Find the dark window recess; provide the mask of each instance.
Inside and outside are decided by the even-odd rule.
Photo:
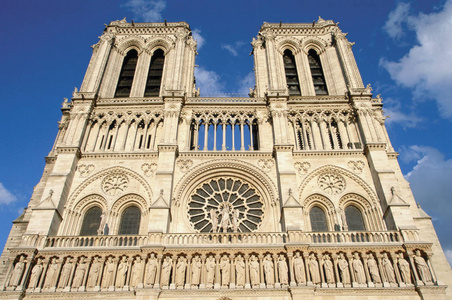
[[[311,49],[308,53],[308,59],[312,78],[316,95],[328,95],[328,92],[321,64],[320,59],[316,52],[316,51]]]
[[[346,219],[349,232],[350,231],[364,231],[365,227],[362,215],[360,210],[354,206],[348,206],[345,210]]]
[[[122,67],[117,86],[115,94],[115,97],[129,97],[135,72],[138,56],[137,50],[130,50],[124,59]]]
[[[316,206],[314,206],[310,211],[311,230],[314,232],[321,232],[328,231],[328,228],[324,211],[320,208]]]
[[[284,53],[283,58],[286,78],[286,82],[289,90],[289,95],[296,95],[300,96],[301,95],[301,91],[299,83],[297,71],[295,62],[295,58],[290,50],[285,50]]]
[[[161,84],[163,70],[164,62],[165,57],[163,52],[160,48],[154,52],[152,57],[146,84],[145,93],[144,97],[158,97],[159,95]]]
[[[101,218],[102,211],[101,208],[96,206],[89,209],[86,213],[84,217],[81,229],[80,235],[82,236],[97,235],[97,230],[99,229]]]
[[[126,208],[122,214],[119,232],[120,235],[131,235],[138,234],[139,232],[141,217],[141,212],[139,208],[135,206],[131,206],[127,208]]]

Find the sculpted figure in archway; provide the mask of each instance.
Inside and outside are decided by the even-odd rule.
[[[158,266],[158,263],[154,253],[151,253],[147,264],[146,273],[146,285],[154,285],[155,281],[156,274]]]
[[[200,281],[201,270],[202,264],[201,260],[198,254],[193,258],[191,266],[191,284],[193,287],[197,287],[199,285]]]
[[[48,266],[46,275],[43,287],[45,289],[51,288],[51,287],[55,286],[56,281],[58,274],[57,275],[58,265],[56,259],[57,258],[52,258],[50,263]]]
[[[250,273],[250,277],[251,285],[254,287],[259,287],[260,282],[259,275],[259,263],[255,255],[251,255],[250,262],[249,261]]]
[[[233,212],[233,219],[232,217],[233,225],[233,231],[235,234],[238,230],[239,223],[239,219],[240,211],[238,209],[234,209]]]
[[[210,211],[210,216],[212,224],[212,232],[215,233],[217,232],[218,226],[218,215],[215,209],[211,208]]]
[[[288,275],[288,267],[287,265],[285,256],[282,254],[280,254],[278,261],[278,270],[279,278],[281,285],[287,285],[289,284]]]
[[[215,269],[216,265],[215,258],[211,255],[207,258],[206,263],[206,287],[212,287],[214,283],[215,273]]]
[[[221,259],[220,262],[221,282],[222,287],[226,287],[229,286],[230,280],[230,271],[231,267],[230,266],[230,262],[229,257],[225,254],[224,254]]]
[[[127,277],[127,273],[129,268],[128,261],[126,256],[123,256],[118,266],[116,277],[116,282],[115,286],[116,288],[120,288],[124,287],[125,282]]]
[[[432,282],[432,277],[428,266],[426,262],[422,256],[421,257],[421,252],[418,250],[417,250],[414,257],[414,261],[416,266],[418,270],[419,275],[424,283]]]
[[[373,283],[381,283],[381,278],[379,272],[378,266],[373,254],[370,253],[368,256],[367,264],[369,269],[369,272],[371,276]]]
[[[334,273],[333,264],[328,254],[327,254],[323,256],[324,263],[323,261],[323,263],[325,274],[326,280],[328,284],[334,284],[335,282],[334,277]]]
[[[243,287],[245,284],[245,265],[244,258],[239,254],[236,259],[235,261],[236,275],[236,286],[239,287]]]
[[[176,272],[175,283],[176,287],[183,288],[185,281],[186,262],[186,259],[182,256],[178,258],[178,261],[176,267]]]
[[[91,288],[96,286],[97,285],[97,281],[100,274],[101,270],[102,263],[100,262],[98,256],[94,257],[93,263],[92,263],[89,275],[88,280],[87,286]]]
[[[114,286],[114,275],[116,264],[111,256],[109,256],[107,260],[103,276],[102,287],[105,288],[109,288],[110,286]]]
[[[354,273],[357,283],[362,284],[366,283],[366,279],[363,265],[360,259],[358,252],[355,252],[353,256],[352,266],[353,266]]]
[[[312,253],[309,257],[309,268],[311,276],[312,283],[314,284],[318,284],[321,282],[319,270],[319,266],[316,258],[314,253]]]
[[[221,221],[221,226],[224,234],[225,233],[226,233],[230,224],[230,210],[229,205],[224,205],[221,211],[222,216]]]
[[[295,272],[295,279],[298,285],[299,284],[306,283],[306,280],[304,266],[303,258],[301,256],[300,252],[297,251],[293,260],[294,274]]]
[[[9,282],[9,286],[12,287],[17,287],[20,283],[24,271],[25,265],[25,260],[23,255],[21,255],[18,262],[15,265]]]
[[[41,258],[38,258],[36,264],[33,268],[31,272],[30,280],[29,283],[28,288],[35,288],[38,283],[39,280],[42,273],[43,267]]]
[[[341,253],[339,254],[338,265],[342,281],[343,285],[352,283],[351,282],[350,280],[349,265],[346,259],[345,258],[343,253]]]
[[[86,272],[87,267],[85,263],[85,258],[83,257],[81,257],[77,266],[77,269],[76,269],[73,281],[72,288],[78,288],[82,285],[84,276]]]
[[[69,257],[67,257],[65,262],[62,268],[61,273],[60,279],[58,285],[59,288],[64,288],[67,286],[68,286],[71,273],[73,265],[72,259]]]
[[[142,261],[140,256],[137,256],[133,264],[130,282],[130,286],[135,288],[139,285],[138,284],[142,282],[141,279],[142,269],[143,271]]]
[[[411,278],[411,272],[409,263],[404,259],[403,254],[400,254],[398,260],[398,262],[402,277],[403,281],[407,284],[411,284],[412,283]]]
[[[168,255],[164,260],[162,264],[161,277],[161,285],[162,287],[166,287],[169,286],[169,282],[171,271],[172,264],[172,260]]]
[[[383,253],[382,266],[385,273],[387,279],[389,283],[396,283],[394,269],[391,262],[388,257],[387,253]]]
[[[264,259],[263,263],[263,267],[265,279],[267,286],[273,286],[275,282],[274,281],[274,266],[271,255],[269,254],[267,254]]]

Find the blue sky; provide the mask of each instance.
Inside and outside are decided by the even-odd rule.
[[[452,236],[449,231],[452,208],[452,144],[451,140],[452,100],[452,1],[360,1],[356,0],[342,1],[185,1],[104,0],[50,1],[3,0],[0,5],[0,88],[2,92],[0,114],[0,245],[4,245],[13,221],[28,203],[34,187],[41,177],[44,165],[44,158],[50,150],[57,132],[57,122],[61,117],[60,106],[64,96],[70,98],[74,87],[80,87],[91,53],[90,45],[95,45],[106,23],[126,17],[128,21],[187,21],[198,41],[196,77],[202,95],[245,95],[250,87],[254,85],[253,60],[250,42],[264,22],[311,22],[321,17],[339,22],[342,30],[349,33],[348,39],[355,44],[353,50],[365,84],[371,83],[375,94],[381,94],[384,100],[388,130],[394,147],[400,154],[399,159],[403,173],[410,182],[416,199],[433,219],[438,235],[450,262],[452,261]]]

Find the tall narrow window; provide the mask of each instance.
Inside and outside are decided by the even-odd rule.
[[[164,55],[163,50],[159,49],[154,52],[152,57],[146,84],[145,93],[145,97],[158,97],[159,95],[161,84],[163,70],[164,62]]]
[[[312,78],[316,95],[328,95],[327,87],[326,84],[321,64],[320,59],[316,52],[316,51],[311,49],[308,53],[308,59]]]
[[[328,231],[328,228],[325,213],[322,209],[316,206],[314,206],[310,211],[311,230],[314,232],[319,232]]]
[[[286,77],[286,81],[289,91],[289,95],[301,95],[301,92],[298,77],[295,61],[295,59],[291,51],[289,50],[285,50],[284,53],[283,58]]]
[[[345,210],[346,219],[348,227],[348,230],[353,231],[361,231],[365,230],[365,227],[362,215],[359,209],[354,206],[348,206]]]
[[[138,54],[137,51],[133,49],[129,51],[124,59],[116,90],[115,97],[129,97],[130,93],[135,72],[137,62],[138,58]]]
[[[101,218],[102,211],[100,207],[96,206],[91,208],[86,212],[86,213],[84,217],[81,229],[80,235],[83,236],[93,235],[97,235],[97,230],[99,229]]]
[[[139,232],[140,225],[141,219],[141,212],[139,208],[135,206],[131,206],[127,208],[126,208],[123,213],[121,219],[119,231],[120,236],[121,235],[129,235],[138,234]]]

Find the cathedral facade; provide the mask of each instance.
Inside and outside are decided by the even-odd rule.
[[[313,23],[285,24],[264,23],[252,43],[256,84],[247,97],[225,98],[201,97],[194,78],[196,42],[187,23],[129,23],[124,20],[111,22],[95,45],[82,85],[62,105],[62,115],[55,143],[47,157],[43,174],[24,213],[15,221],[1,258],[0,269],[1,299],[76,299],[89,297],[119,299],[346,299],[447,299],[452,274],[436,235],[430,218],[416,203],[409,186],[402,174],[385,128],[381,96],[373,97],[370,85],[364,86],[352,52],[352,45],[335,22],[320,19]]]

